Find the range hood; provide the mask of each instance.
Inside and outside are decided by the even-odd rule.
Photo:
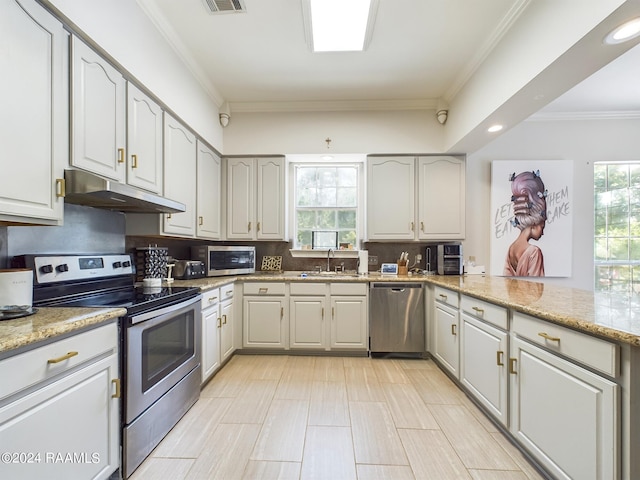
[[[65,202],[81,205],[114,210],[129,213],[177,213],[186,211],[186,206],[182,203],[159,196],[113,180],[108,180],[94,174],[80,170],[65,170]]]

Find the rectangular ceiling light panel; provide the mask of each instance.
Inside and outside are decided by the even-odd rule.
[[[244,0],[203,0],[206,7],[209,13],[213,14],[228,13],[242,13],[246,12],[246,8],[244,4]]]
[[[374,10],[373,0],[309,0],[310,4],[311,28],[313,36],[313,51],[317,52],[356,51],[364,50],[372,27]]]

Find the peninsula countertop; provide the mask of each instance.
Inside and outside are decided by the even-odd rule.
[[[559,286],[519,278],[478,275],[465,275],[461,276],[449,275],[382,275],[378,273],[359,275],[352,273],[322,274],[312,273],[302,276],[302,272],[289,271],[281,272],[262,272],[231,277],[211,277],[195,280],[176,281],[174,285],[187,286],[197,286],[204,291],[236,281],[249,282],[257,281],[278,282],[403,282],[412,281],[437,285],[558,324],[613,340],[640,347],[640,296],[619,296]]]

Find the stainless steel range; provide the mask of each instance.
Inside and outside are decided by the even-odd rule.
[[[159,442],[197,400],[200,392],[200,356],[201,318],[199,289],[186,287],[136,287],[134,283],[134,268],[129,254],[113,255],[24,255],[13,258],[12,265],[34,269],[34,306],[56,306],[125,307],[128,313],[120,319],[121,357],[120,365],[124,388],[121,414],[122,436],[122,476],[127,479]]]

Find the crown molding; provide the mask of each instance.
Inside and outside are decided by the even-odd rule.
[[[530,116],[525,121],[535,122],[536,121],[565,121],[588,120],[619,120],[640,119],[640,111],[592,111],[590,112],[539,112]]]
[[[405,100],[352,100],[283,102],[230,102],[231,111],[235,113],[241,112],[248,113],[279,112],[319,112],[352,111],[380,111],[425,110],[435,110],[438,103],[438,99],[409,99]]]

